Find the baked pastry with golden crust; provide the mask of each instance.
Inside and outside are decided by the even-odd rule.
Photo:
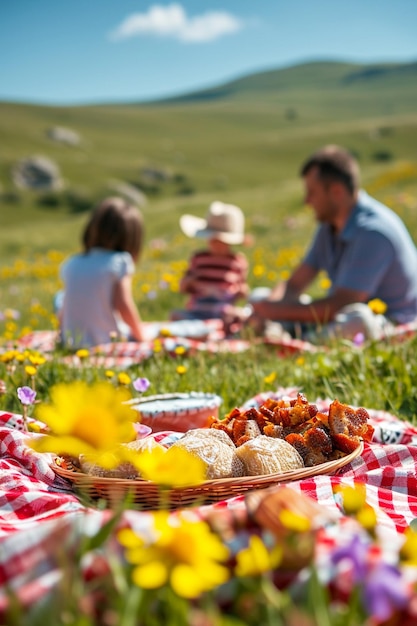
[[[284,440],[270,437],[265,435],[261,435],[246,442],[236,449],[236,453],[239,459],[243,462],[245,469],[245,474],[249,476],[258,475],[281,473],[288,471],[304,468],[304,463],[300,455],[295,448]]]
[[[237,477],[245,475],[243,463],[236,455],[236,448],[230,438],[224,431],[212,429],[195,429],[187,432],[184,436],[174,443],[171,447],[181,447],[185,449],[190,453],[198,457],[204,462],[206,469],[206,479],[215,479]]]
[[[96,460],[92,460],[80,454],[79,461],[81,471],[89,475],[103,477],[125,479],[135,479],[140,477],[140,472],[133,464],[126,460],[115,467],[111,469],[107,469],[101,466]],[[165,449],[152,437],[146,437],[137,439],[125,444],[120,444],[124,447],[138,454],[145,451],[150,452],[156,448],[160,448]]]
[[[129,479],[135,479],[139,477],[139,471],[128,461],[120,463],[117,467],[110,469],[102,467],[99,463],[90,460],[82,455],[80,455],[80,467],[82,472],[88,475],[93,476],[110,478]]]

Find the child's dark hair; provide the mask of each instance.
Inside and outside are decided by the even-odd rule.
[[[94,247],[100,247],[108,250],[129,252],[134,260],[137,260],[141,252],[143,236],[143,221],[142,216],[138,208],[130,204],[123,199],[118,197],[109,197],[104,200],[94,208],[90,219],[85,228],[82,239],[85,251],[87,252]]]

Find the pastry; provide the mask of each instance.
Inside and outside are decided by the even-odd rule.
[[[224,432],[220,430],[210,429],[194,429],[189,431],[180,439],[174,443],[172,447],[181,447],[185,449],[190,453],[198,457],[204,462],[206,469],[206,479],[213,479],[239,477],[244,475],[244,467],[242,461],[236,456],[236,448],[228,435]]]
[[[125,479],[135,479],[140,477],[139,470],[129,461],[124,461],[117,466],[111,469],[105,468],[98,463],[96,457],[94,460],[83,455],[80,455],[79,459],[81,471],[89,475],[103,477]],[[121,445],[131,451],[139,453],[146,451],[151,451],[156,448],[160,448],[164,449],[161,444],[157,443],[153,437],[144,437]]]
[[[245,469],[245,474],[249,476],[279,473],[303,468],[304,464],[300,454],[296,451],[294,447],[282,439],[273,438],[265,435],[261,435],[246,442],[236,449],[236,453],[239,459],[243,462]]]

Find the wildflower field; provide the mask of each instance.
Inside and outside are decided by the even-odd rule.
[[[50,150],[61,165],[73,191],[91,203],[104,194],[108,177],[132,179],[141,163],[152,162],[173,168],[178,178],[149,197],[143,209],[147,233],[145,248],[134,280],[134,295],[144,321],[163,321],[183,303],[177,287],[188,258],[196,243],[179,234],[178,219],[184,211],[203,215],[210,201],[220,199],[238,204],[245,212],[251,287],[270,286],[286,278],[300,260],[315,226],[309,209],[304,206],[297,168],[313,148],[331,141],[345,145],[359,154],[364,188],[398,212],[417,240],[417,117],[412,113],[378,118],[345,110],[341,123],[319,119],[313,106],[299,127],[280,121],[273,134],[266,131],[267,119],[256,120],[248,104],[234,124],[235,132],[226,129],[235,111],[178,107],[168,128],[161,123],[171,117],[165,109],[60,109],[2,105],[7,157],[0,166],[2,227],[0,234],[0,380],[0,411],[23,415],[36,442],[40,423],[47,423],[67,452],[108,451],[108,442],[127,440],[131,416],[120,409],[120,400],[139,395],[195,391],[217,393],[222,399],[221,416],[260,394],[269,394],[280,388],[298,388],[313,403],[336,399],[350,405],[388,412],[411,426],[417,426],[417,336],[358,345],[339,340],[312,352],[283,353],[276,346],[259,343],[248,329],[249,349],[236,353],[188,352],[179,345],[170,351],[156,338],[151,356],[126,368],[96,366],[89,351],[80,351],[76,367],[63,350],[44,351],[25,348],[20,340],[31,332],[57,329],[52,298],[61,287],[58,267],[68,253],[76,251],[86,211],[73,211],[64,192],[56,192],[49,205],[44,195],[29,191],[13,193],[6,174],[13,160],[25,151]],[[334,485],[334,497],[343,513],[345,544],[333,546],[331,532],[323,538],[322,528],[333,523],[301,493],[284,490],[264,505],[273,507],[273,526],[259,513],[251,517],[238,506],[206,512],[194,507],[172,515],[163,507],[157,512],[139,514],[128,498],[117,510],[109,511],[104,502],[70,499],[77,525],[62,520],[41,544],[56,575],[53,591],[26,605],[16,588],[6,588],[0,603],[0,614],[9,626],[53,624],[120,626],[237,626],[267,624],[297,626],[411,625],[417,622],[417,527],[413,521],[388,544],[376,501],[369,505],[362,482]],[[42,135],[45,124],[62,122],[81,129],[90,142],[75,150],[47,145]],[[169,466],[177,468],[167,477],[165,456],[144,468],[163,491],[184,480],[183,459],[171,459]],[[320,276],[311,295],[321,294],[328,288],[327,276]],[[83,421],[84,407],[91,407],[89,429]],[[378,149],[392,155],[388,160],[374,158]],[[183,131],[189,115],[194,137]],[[197,466],[192,473],[195,484],[202,480]],[[154,130],[141,137],[145,123]],[[273,109],[265,105],[271,126]],[[415,480],[409,492],[417,498]]]
[[[225,413],[258,392],[279,386],[298,386],[312,397],[337,397],[346,402],[394,411],[413,421],[417,414],[415,392],[417,381],[413,339],[398,345],[380,343],[357,349],[349,343],[338,342],[313,355],[306,353],[278,358],[275,350],[254,342],[250,350],[242,354],[223,354],[219,356],[206,353],[190,356],[183,351],[168,355],[156,344],[154,358],[145,361],[129,372],[132,377],[143,374],[153,381],[153,393],[196,390],[218,393],[223,399]],[[62,286],[59,279],[59,266],[67,254],[78,250],[79,233],[85,220],[84,216],[71,219],[72,240],[67,239],[60,249],[49,249],[43,239],[44,252],[32,250],[29,239],[18,256],[4,256],[0,266],[0,326],[2,346],[14,346],[22,336],[33,331],[57,328],[57,320],[53,311],[53,297]],[[274,285],[278,280],[285,280],[301,258],[314,227],[310,210],[302,205],[300,182],[293,180],[298,189],[280,196],[298,208],[288,214],[259,213],[247,215],[247,233],[256,233],[243,250],[248,257],[250,268],[249,282],[251,287]],[[166,228],[156,217],[160,236],[148,239],[134,279],[134,295],[144,320],[168,320],[170,311],[183,305],[183,298],[178,291],[179,281],[196,242],[185,238],[176,227]],[[368,191],[395,209],[413,232],[417,232],[417,166],[409,162],[386,166],[365,185]],[[57,360],[47,360],[36,372],[36,383],[46,399],[52,383],[81,378],[92,381],[105,378],[105,372],[88,367],[88,357],[80,370],[66,367],[57,353]],[[19,355],[13,367],[3,362],[2,376],[7,378],[8,371],[13,370],[13,381],[0,400],[3,409],[17,409],[19,404],[15,396],[15,386],[29,383],[31,378],[26,369],[36,357],[28,353]],[[328,288],[328,278],[322,274],[312,289],[312,295],[319,296]],[[177,214],[189,209],[182,204]],[[155,222],[149,228],[155,232]],[[174,201],[169,199],[172,210]]]

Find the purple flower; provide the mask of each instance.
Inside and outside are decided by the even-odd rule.
[[[364,604],[369,614],[374,617],[383,622],[389,619],[394,609],[405,607],[409,598],[405,586],[405,582],[401,577],[401,573],[397,568],[386,563],[380,563],[372,569],[365,582],[363,589],[363,594]]]
[[[350,562],[352,569],[352,581],[360,590],[364,608],[371,617],[383,622],[389,619],[395,609],[405,607],[409,598],[406,587],[406,581],[401,577],[401,573],[395,566],[382,562],[373,562],[369,555],[370,545],[356,535],[349,543],[336,549],[331,555],[331,560],[334,565],[344,562]]]
[[[146,392],[150,385],[150,381],[146,378],[137,378],[132,383],[135,390],[141,393]]]
[[[360,347],[364,344],[365,340],[365,336],[364,333],[360,332],[357,332],[353,338],[353,342],[355,346]]]
[[[27,386],[22,386],[24,387],[18,387],[17,390],[17,394],[20,401],[22,405],[30,405],[34,404],[36,396],[36,391],[31,388]]]
[[[366,575],[367,567],[367,557],[369,548],[369,544],[362,541],[358,535],[355,535],[350,542],[335,549],[331,556],[331,560],[334,565],[336,565],[342,561],[347,561],[351,563],[353,579],[354,583],[361,583]]]

